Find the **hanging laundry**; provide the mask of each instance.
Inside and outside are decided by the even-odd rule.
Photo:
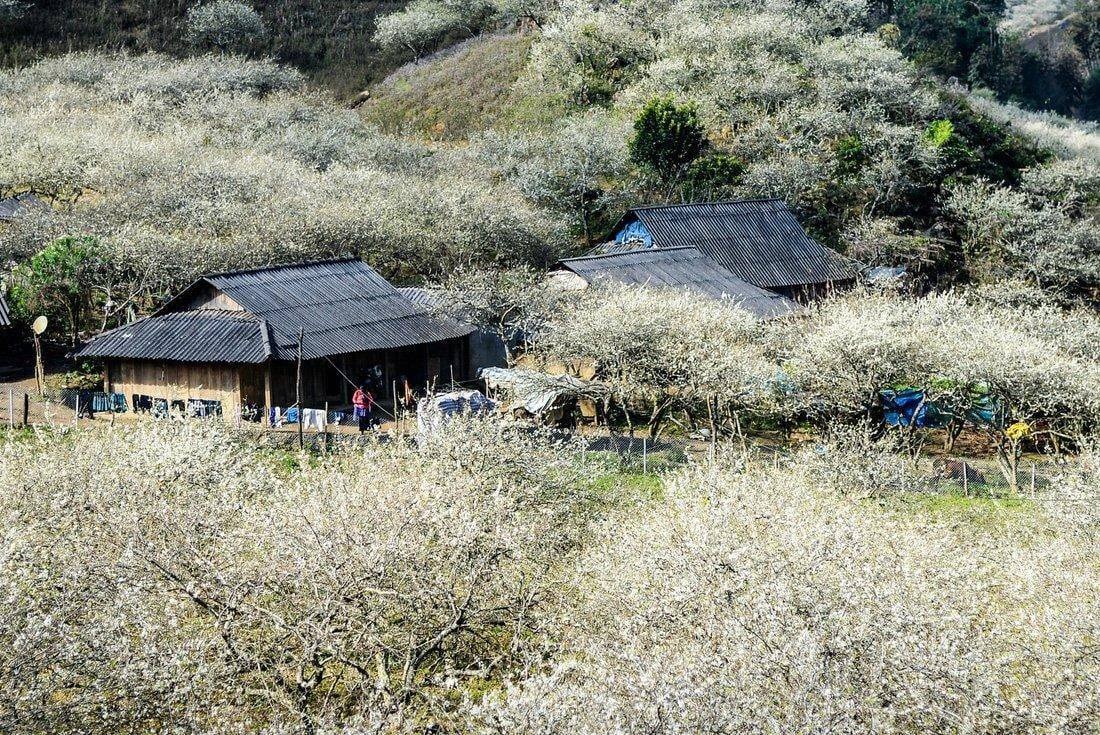
[[[318,409],[302,409],[303,423],[305,428],[314,429],[319,433],[325,431],[326,417],[324,410]]]

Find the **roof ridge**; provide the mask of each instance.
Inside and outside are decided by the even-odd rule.
[[[201,274],[198,280],[255,273],[286,268],[297,268],[329,264],[352,262],[357,261],[369,267],[361,258],[353,256],[348,257],[296,262],[292,263],[276,264],[251,268]]]
[[[785,200],[777,197],[763,197],[765,198],[720,200],[709,202],[686,202],[671,204],[665,204],[649,205],[629,208],[628,212],[659,209],[666,209],[687,207],[710,206],[726,204],[745,204],[771,202],[777,202],[783,205],[784,208],[789,209],[789,206]]]
[[[600,253],[592,255],[584,255],[560,259],[558,263],[574,262],[581,260],[590,260],[603,258],[616,257],[641,253],[654,252],[667,252],[687,250],[694,251],[702,257],[707,257],[699,249],[693,246],[683,246],[665,247],[653,246],[608,253]]]
[[[237,316],[244,319],[255,320],[259,318],[256,314],[248,310],[236,309],[197,308],[184,310],[166,312],[162,314],[152,314],[142,318],[161,317],[166,317],[176,315],[192,315],[203,314],[233,316]]]

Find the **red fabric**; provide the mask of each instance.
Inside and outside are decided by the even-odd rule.
[[[373,395],[370,391],[365,392],[358,388],[353,395],[352,402],[355,407],[366,409],[373,407],[375,400]]]

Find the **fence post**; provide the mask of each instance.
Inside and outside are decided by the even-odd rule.
[[[1036,466],[1034,461],[1032,460],[1030,470],[1030,490],[1032,498],[1034,498],[1036,493]]]
[[[643,436],[642,441],[643,467],[643,474],[648,474],[647,442],[647,438]]]
[[[74,428],[79,428],[79,421],[81,404],[80,403],[80,396],[78,392],[75,397],[75,404],[74,419],[73,424]]]
[[[24,427],[29,427],[29,411],[30,405],[29,394],[25,392],[24,394],[23,411],[23,423]]]
[[[968,464],[964,460],[962,463],[962,481],[964,493],[964,497],[969,497],[968,484]]]
[[[9,429],[12,430],[14,429],[14,390],[9,388],[8,414],[9,422]]]
[[[321,421],[322,435],[322,443],[323,451],[327,456],[329,449],[329,438],[327,426],[329,411],[329,403],[327,400],[324,404],[324,414]]]

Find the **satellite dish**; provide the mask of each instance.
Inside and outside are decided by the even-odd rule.
[[[48,326],[48,321],[47,317],[43,315],[36,318],[32,325],[32,330],[36,335],[40,335],[45,332]]]

